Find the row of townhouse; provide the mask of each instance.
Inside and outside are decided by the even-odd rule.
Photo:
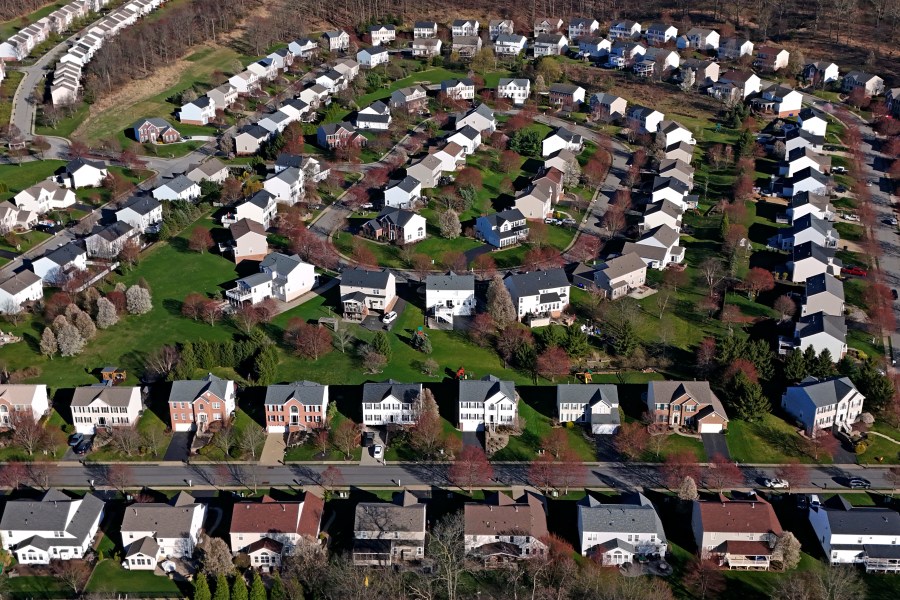
[[[27,57],[36,46],[42,43],[52,34],[61,34],[67,31],[77,20],[87,17],[90,13],[100,11],[108,4],[108,0],[75,0],[58,8],[46,16],[33,23],[26,26],[0,45],[0,62],[11,61],[20,61]]]

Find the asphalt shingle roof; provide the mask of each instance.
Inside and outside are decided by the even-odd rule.
[[[322,406],[327,400],[327,387],[318,383],[309,381],[300,381],[289,384],[285,384],[271,385],[267,387],[264,405],[282,405],[290,400],[294,399],[298,400],[301,404]]]
[[[577,504],[584,532],[602,532],[628,534],[656,534],[658,541],[665,543],[666,537],[661,521],[652,504],[646,497],[639,493],[631,495],[623,495],[621,504],[612,504],[602,503],[589,494]]]

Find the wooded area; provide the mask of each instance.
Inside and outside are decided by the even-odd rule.
[[[0,0],[0,20],[4,21],[33,12],[48,2],[45,0]]]

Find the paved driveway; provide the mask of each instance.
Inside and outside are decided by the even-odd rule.
[[[189,455],[192,432],[174,432],[170,443],[164,456],[164,461],[184,461],[188,459]]]
[[[725,435],[721,433],[705,433],[700,435],[708,458],[710,461],[715,455],[720,455],[727,459],[731,459],[727,444]]]

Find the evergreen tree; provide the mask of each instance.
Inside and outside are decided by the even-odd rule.
[[[855,382],[859,375],[859,370],[854,360],[849,357],[849,355],[842,358],[836,365],[837,371],[841,376],[847,377]]]
[[[391,347],[389,339],[387,335],[384,331],[377,331],[373,337],[371,345],[373,350],[377,353],[385,357],[389,362],[391,358]]]
[[[818,378],[826,378],[832,376],[834,373],[834,364],[832,356],[829,350],[827,348],[822,350],[822,351],[816,359],[812,369],[810,369],[812,375]]]
[[[243,575],[239,573],[235,578],[234,582],[231,589],[231,600],[248,600],[248,590]]]
[[[200,340],[195,343],[195,347],[196,359],[199,367],[205,370],[209,370],[216,366],[215,353],[212,344],[206,340]]]
[[[613,348],[615,354],[622,357],[630,357],[634,352],[638,345],[638,339],[633,325],[630,320],[625,320],[620,325],[614,335]]]
[[[754,365],[760,378],[767,380],[771,379],[774,374],[774,366],[773,362],[775,356],[773,351],[767,340],[759,339],[748,343],[748,358]]]
[[[249,600],[267,600],[266,589],[258,572],[254,570],[254,574],[249,593]],[[281,586],[281,597],[277,600],[283,600],[284,591],[280,578],[276,571],[272,586],[272,600],[276,600],[275,594],[276,580],[278,585]],[[237,600],[233,593],[232,600]]]
[[[862,365],[854,382],[861,393],[865,396],[864,405],[865,409],[877,414],[884,410],[891,402],[895,391],[892,381],[887,377],[881,374],[875,364],[871,361],[867,361]]]
[[[253,375],[257,384],[265,386],[269,385],[274,381],[278,364],[278,359],[277,350],[272,346],[267,346],[259,351],[254,359],[253,368]]]
[[[726,240],[728,230],[730,226],[730,221],[729,217],[726,212],[722,217],[720,227],[720,236],[723,242]]]
[[[213,600],[230,600],[230,595],[227,577],[223,574],[217,576],[215,592],[213,596]]]
[[[202,573],[196,573],[194,581],[194,589],[193,600],[211,600],[211,595],[206,576]]]
[[[194,344],[190,342],[186,342],[182,344],[182,348],[180,354],[180,368],[185,379],[190,379],[193,373],[198,367],[196,355],[194,349]]]
[[[493,319],[498,329],[502,329],[517,320],[517,314],[508,290],[504,284],[502,278],[498,275],[494,277],[489,285],[487,293],[487,311]]]
[[[278,572],[276,571],[273,577],[271,587],[269,591],[269,600],[287,600],[283,582]],[[256,578],[254,578],[254,582],[251,588],[251,600],[265,600],[264,596],[258,599],[252,594],[256,586]]]
[[[771,411],[771,406],[764,394],[760,385],[751,381],[743,371],[738,371],[729,383],[726,396],[731,409],[731,413],[738,418],[747,421],[755,421]]]
[[[563,346],[569,356],[575,358],[583,357],[589,353],[590,347],[586,333],[579,327],[570,326],[567,329]]]
[[[752,156],[756,143],[756,141],[753,133],[749,130],[745,130],[741,133],[737,143],[736,153],[738,157]]]
[[[786,357],[784,363],[784,375],[787,381],[791,383],[795,383],[800,381],[806,377],[807,373],[806,363],[803,353],[796,349],[789,352]]]
[[[815,351],[812,346],[808,346],[803,352],[803,356],[805,365],[805,371],[808,375],[814,372],[817,360],[817,356]]]

